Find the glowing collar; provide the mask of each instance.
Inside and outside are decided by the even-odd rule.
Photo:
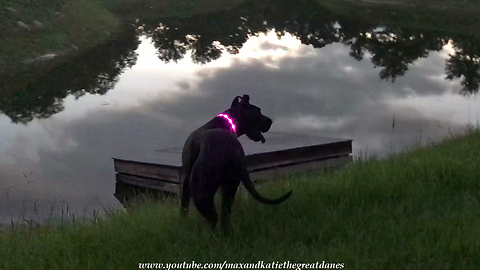
[[[230,118],[227,114],[221,113],[216,116],[221,117],[222,117],[226,119],[229,123],[231,125],[231,129],[235,134],[236,130],[236,126],[232,118]]]

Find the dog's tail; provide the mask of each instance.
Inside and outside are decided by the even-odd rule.
[[[292,194],[293,190],[291,190],[282,196],[276,199],[272,199],[266,198],[259,194],[250,178],[250,177],[246,169],[244,173],[244,177],[242,177],[242,182],[245,187],[250,194],[258,201],[266,204],[273,205],[279,204],[288,199]]]

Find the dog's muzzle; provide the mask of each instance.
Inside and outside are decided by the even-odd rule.
[[[260,130],[263,133],[268,132],[273,122],[271,119],[265,116],[264,116],[262,120],[262,122]]]

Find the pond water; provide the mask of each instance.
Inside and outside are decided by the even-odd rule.
[[[115,183],[112,157],[139,154],[167,147],[181,146],[190,132],[227,108],[236,95],[250,94],[251,102],[261,107],[263,112],[274,120],[271,131],[353,139],[354,156],[371,155],[381,156],[465,130],[466,124],[479,120],[480,106],[478,97],[480,44],[478,37],[444,33],[441,29],[425,30],[360,21],[332,13],[304,0],[294,9],[266,6],[253,10],[248,4],[232,10],[200,15],[189,18],[173,18],[158,20],[140,20],[135,29],[126,30],[118,39],[83,53],[45,75],[30,81],[11,76],[0,83],[0,201],[0,221],[67,217],[66,212],[80,216],[91,214],[94,209],[118,208],[119,204],[113,195]]]

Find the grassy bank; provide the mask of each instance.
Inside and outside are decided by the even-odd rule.
[[[230,9],[246,1],[247,0],[204,0],[200,1],[192,0],[177,1],[173,0],[136,0],[132,1],[122,0],[101,0],[106,2],[106,4],[111,12],[123,19],[134,19],[138,18],[149,19],[154,19],[163,17],[182,16],[190,16],[195,14],[220,10]]]
[[[178,204],[176,200],[167,200],[165,204],[144,203],[135,212],[114,214],[99,222],[79,223],[54,229],[47,227],[7,230],[0,234],[0,269],[137,269],[140,262],[224,262],[268,262],[275,261],[344,263],[344,269],[478,269],[480,248],[480,168],[480,131],[471,129],[465,137],[447,140],[438,145],[416,150],[381,161],[356,162],[345,169],[330,173],[306,173],[280,181],[266,183],[260,187],[261,193],[274,197],[293,187],[295,195],[285,203],[276,207],[262,205],[252,199],[242,190],[236,200],[232,216],[233,234],[226,238],[217,232],[212,234],[203,219],[193,210],[187,219],[181,221],[178,216]]]
[[[215,0],[202,1],[201,5],[198,1],[150,0],[93,0],[89,1],[79,0],[55,0],[51,1],[43,0],[38,1],[22,0],[15,1],[0,1],[0,30],[2,37],[0,44],[0,74],[17,67],[21,64],[40,56],[51,53],[60,54],[70,54],[93,47],[104,42],[119,30],[121,21],[128,19],[144,18],[150,16],[161,17],[187,15],[219,9],[230,8],[245,0],[233,0],[229,1]]]
[[[373,22],[379,24],[389,25],[395,27],[407,27],[415,29],[441,31],[444,33],[467,34],[477,35],[480,28],[480,22],[478,18],[480,14],[480,1],[476,0],[468,1],[404,0],[360,0],[356,1],[352,0],[316,0],[320,5],[338,14],[342,14],[360,21]]]
[[[106,40],[111,33],[115,31],[119,25],[118,19],[104,8],[96,1],[69,0],[65,1],[37,1],[19,0],[11,3],[5,2],[0,3],[0,29],[2,33],[2,40],[0,44],[0,63],[8,68],[17,64],[48,53],[64,53],[88,48]]]

